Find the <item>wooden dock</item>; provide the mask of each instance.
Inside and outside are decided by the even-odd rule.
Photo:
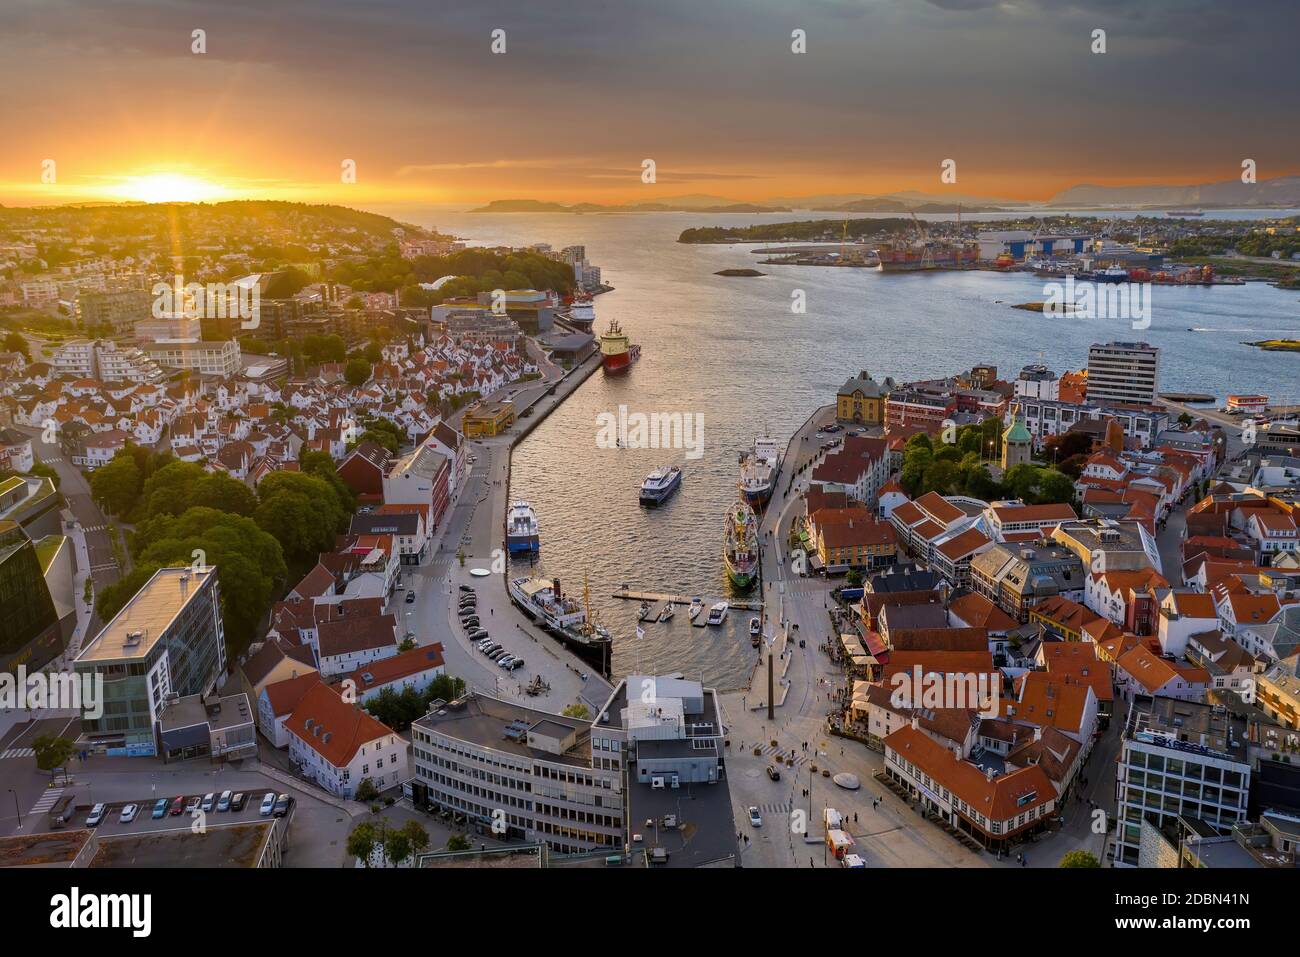
[[[628,589],[620,589],[611,595],[616,598],[654,603],[670,601],[677,605],[689,606],[693,596],[632,590]],[[760,611],[763,607],[763,602],[754,600],[746,600],[726,599],[731,608],[753,611]],[[704,597],[705,614],[711,605],[722,599],[710,600]],[[654,620],[648,617],[647,621]]]

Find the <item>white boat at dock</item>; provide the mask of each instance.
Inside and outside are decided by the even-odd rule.
[[[694,621],[700,615],[703,610],[702,597],[696,596],[691,599],[688,614],[689,620]]]
[[[671,620],[675,613],[673,602],[669,601],[659,615],[658,621],[665,622]]]
[[[713,626],[721,625],[726,619],[729,608],[729,603],[725,600],[712,605],[708,613],[707,624]]]

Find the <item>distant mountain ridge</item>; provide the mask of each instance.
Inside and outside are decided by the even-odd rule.
[[[566,212],[571,213],[654,212],[762,213],[767,212],[791,212],[787,208],[724,200],[714,205],[690,202],[695,197],[682,197],[676,199],[670,198],[657,202],[606,205],[589,203],[566,204],[528,199],[495,200],[484,206],[468,210],[472,213]]]
[[[1046,205],[1056,207],[1082,207],[1105,206],[1231,208],[1247,207],[1284,208],[1300,207],[1300,175],[1263,180],[1253,185],[1234,180],[1192,185],[1105,186],[1086,184],[1073,186],[1053,196]]]

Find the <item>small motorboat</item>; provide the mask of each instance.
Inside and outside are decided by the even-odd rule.
[[[722,624],[728,614],[729,604],[727,601],[721,601],[710,607],[706,624],[716,626]]]
[[[752,636],[757,636],[761,635],[761,619],[757,616],[753,616],[749,622],[749,634]]]
[[[661,622],[669,621],[675,614],[673,602],[669,601],[661,612],[658,619]]]
[[[688,612],[689,619],[693,621],[700,615],[703,609],[703,604],[701,596],[694,596],[691,601]]]
[[[640,606],[638,618],[639,621],[645,621],[649,617],[651,610],[651,606],[649,602],[643,601]]]

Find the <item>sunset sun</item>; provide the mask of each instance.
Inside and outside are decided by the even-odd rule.
[[[201,202],[224,198],[227,194],[225,187],[199,177],[181,173],[156,173],[128,177],[113,191],[115,195],[123,199],[152,203],[181,202]]]

